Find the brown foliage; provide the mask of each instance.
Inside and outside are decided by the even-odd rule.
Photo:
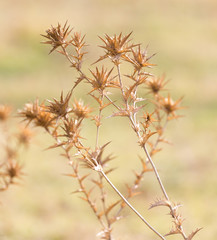
[[[84,36],[74,31],[66,23],[63,27],[59,24],[46,31],[46,35],[41,35],[49,40],[43,43],[51,45],[51,52],[58,49],[58,52],[65,56],[73,68],[77,70],[78,75],[73,86],[64,99],[62,92],[59,100],[48,101],[48,105],[44,104],[39,105],[37,100],[33,103],[26,104],[19,113],[22,118],[29,123],[44,128],[53,138],[55,142],[50,148],[60,147],[72,168],[72,173],[67,175],[77,180],[79,188],[72,193],[80,193],[80,198],[88,203],[93,212],[101,224],[102,230],[98,235],[103,239],[109,240],[114,239],[112,229],[115,222],[123,217],[123,209],[127,206],[161,239],[165,239],[169,235],[180,234],[184,240],[191,240],[199,230],[198,229],[187,236],[183,228],[183,218],[178,212],[179,204],[173,204],[168,196],[152,157],[163,148],[158,146],[168,142],[164,135],[168,122],[178,117],[177,112],[179,110],[182,98],[176,101],[172,100],[169,92],[166,98],[162,93],[166,84],[165,77],[156,77],[146,70],[156,65],[149,61],[155,54],[149,56],[147,48],[143,51],[140,44],[133,44],[129,38],[133,33],[125,35],[121,33],[117,35],[100,37],[103,43],[100,47],[104,49],[104,55],[100,56],[94,64],[106,59],[110,60],[115,67],[107,71],[105,65],[97,66],[89,72],[91,76],[86,75],[83,67],[84,55],[88,52],[84,52],[85,45]],[[137,136],[139,145],[144,151],[144,156],[139,157],[142,163],[140,171],[133,171],[135,179],[132,183],[126,183],[127,192],[124,197],[107,176],[115,169],[108,165],[113,158],[110,154],[104,158],[104,153],[109,143],[100,145],[101,127],[105,118],[119,116],[129,119],[129,125]],[[149,172],[155,174],[158,183],[163,196],[152,204],[150,208],[162,206],[168,208],[174,226],[170,232],[164,236],[156,231],[136,209],[129,203],[129,199],[141,193],[137,189],[141,186],[144,175]],[[88,96],[95,101],[97,107],[91,109],[81,101],[70,101],[75,90],[81,83],[89,85]],[[88,118],[91,118],[96,127],[95,142],[94,147],[88,146],[82,134],[83,127]],[[106,180],[121,199],[109,204],[105,182]],[[122,64],[127,64],[132,71],[130,75],[124,74],[121,68]],[[91,172],[82,175],[81,167],[87,168]],[[106,108],[113,109],[113,114],[106,116]],[[140,96],[139,89],[148,90]],[[132,79],[131,83],[125,79]],[[69,53],[69,48],[73,54]]]

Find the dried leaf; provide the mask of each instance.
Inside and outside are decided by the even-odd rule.
[[[110,102],[101,106],[100,109],[101,110],[102,110],[108,106],[115,103],[115,101],[111,101],[113,102]]]
[[[66,144],[67,143],[65,140],[64,142],[58,143],[55,144],[50,146],[51,147],[49,147],[44,150],[47,150],[55,148],[60,147]]]
[[[62,174],[65,176],[74,177],[72,178],[77,178],[77,175],[75,174]]]
[[[97,98],[94,94],[90,93],[88,94],[92,97],[99,103],[100,107],[102,107],[102,101],[98,96]]]
[[[107,163],[115,158],[114,155],[113,157],[111,153],[110,155],[109,155],[101,161],[102,166],[103,166]]]
[[[148,208],[151,209],[155,207],[162,206],[172,207],[170,206],[172,205],[171,202],[165,199],[158,199],[152,204],[150,204],[152,205]]]
[[[84,197],[80,196],[79,198],[87,202],[88,202],[88,199]]]
[[[158,132],[152,132],[146,133],[144,132],[142,137],[141,138],[139,142],[140,146],[144,146],[151,136],[157,133]]]
[[[114,117],[118,117],[116,116],[125,117],[130,115],[128,111],[123,109],[119,109],[121,110],[118,112],[113,113],[112,115],[107,118]]]
[[[203,228],[198,228],[190,234],[187,238],[187,240],[189,240],[193,239],[193,237]]]
[[[84,175],[81,179],[80,177],[79,181],[82,182],[91,174],[88,174]]]
[[[117,168],[112,168],[110,169],[105,171],[106,176],[107,175],[115,170]]]
[[[111,210],[118,204],[123,200],[119,200],[115,202],[108,207],[105,212],[105,215],[108,215]]]
[[[82,189],[78,189],[78,190],[71,192],[71,194],[74,194],[83,192],[83,190]]]
[[[94,185],[88,192],[87,195],[89,199],[90,197],[90,196],[95,187]]]
[[[83,75],[79,76],[76,82],[75,82],[73,87],[72,90],[74,90],[77,85],[81,82],[84,81],[82,80],[86,78],[84,77],[86,76]]]
[[[94,183],[101,189],[103,188],[103,184],[100,182],[94,179],[90,180]]]
[[[168,233],[163,236],[166,236],[178,234],[180,234],[180,230],[176,229],[170,229],[172,230]]]
[[[146,160],[145,162],[143,158],[139,156],[139,158],[141,161],[143,168],[143,172],[149,172],[154,170],[149,168],[147,166]]]

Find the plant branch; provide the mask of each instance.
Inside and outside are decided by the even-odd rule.
[[[148,151],[147,150],[146,146],[144,144],[143,148],[150,163],[153,169],[159,184],[162,191],[166,199],[169,200],[169,198],[166,191],[164,186],[162,182],[158,172],[154,163]]]
[[[165,240],[165,238],[152,227],[138,211],[131,205],[128,201],[120,192],[114,185],[107,176],[101,168],[100,174],[101,173],[106,180],[113,189],[121,198],[128,206],[146,225],[149,229],[150,229],[157,235],[162,239]]]

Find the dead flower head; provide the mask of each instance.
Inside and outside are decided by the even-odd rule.
[[[183,108],[179,106],[183,98],[181,98],[174,102],[168,93],[168,96],[164,98],[162,97],[160,100],[160,104],[165,112],[166,112],[169,118],[175,118],[179,117],[175,112],[180,109],[181,109]]]
[[[144,122],[142,124],[145,130],[146,129],[152,124],[152,123],[157,121],[153,116],[155,113],[155,111],[151,113],[148,112],[144,113],[142,117],[144,120]]]
[[[22,166],[16,161],[12,160],[8,160],[6,164],[5,171],[0,175],[3,175],[3,177],[8,177],[9,179],[9,183],[14,183],[14,179],[17,178],[21,178],[22,174],[23,176],[24,174],[22,171],[23,166]]]
[[[60,98],[60,100],[55,99],[54,97],[53,101],[54,100],[53,102],[49,100],[47,101],[51,104],[48,106],[46,106],[47,111],[50,113],[54,114],[56,117],[57,118],[66,116],[70,111],[69,107],[68,106],[70,98],[71,98],[72,92],[69,92],[65,98],[63,97],[63,93],[62,91]]]
[[[79,101],[75,100],[74,101],[72,108],[72,111],[78,119],[82,119],[90,117],[89,116],[90,111],[91,113],[91,109],[86,105],[84,105],[84,102],[80,100]]]
[[[26,146],[28,146],[28,145],[33,134],[31,130],[27,127],[23,128],[20,128],[20,130],[18,134],[17,135],[18,142]]]
[[[44,129],[48,131],[49,127],[52,127],[54,124],[54,119],[55,119],[53,114],[48,112],[46,112],[45,107],[42,107],[40,111],[38,112],[37,116],[34,120],[35,127],[36,126],[43,127]]]
[[[34,103],[27,103],[24,107],[24,109],[19,111],[19,115],[24,118],[24,121],[28,121],[28,124],[33,121],[36,127],[37,126],[44,127],[47,131],[49,127],[53,126],[54,122],[54,115],[51,113],[46,111],[46,107],[42,104],[40,106],[37,99]]]
[[[64,126],[62,127],[64,131],[64,132],[63,136],[67,138],[68,140],[67,144],[68,143],[72,145],[72,146],[79,143],[80,134],[81,121],[76,120],[72,119],[64,121]]]
[[[23,117],[24,121],[28,121],[28,123],[29,123],[37,117],[39,110],[40,112],[40,108],[39,103],[37,98],[33,103],[29,103],[25,104],[24,108],[23,110],[19,110],[18,112],[19,116]]]
[[[114,81],[114,78],[111,78],[110,75],[113,69],[113,68],[109,71],[108,71],[102,67],[101,72],[96,66],[96,71],[94,72],[90,70],[94,78],[93,79],[89,79],[91,84],[93,88],[91,92],[96,91],[94,90],[99,90],[103,91],[105,88],[112,87],[119,87],[118,83]]]
[[[69,42],[67,39],[72,30],[71,28],[70,30],[70,26],[67,26],[67,21],[63,27],[58,23],[57,27],[50,26],[52,27],[46,31],[46,35],[42,35],[44,34],[41,35],[49,40],[47,41],[41,42],[45,44],[49,44],[53,47],[52,48],[50,52],[51,53],[56,49],[61,46],[65,48],[71,43],[71,39]]]
[[[116,35],[110,37],[109,35],[105,34],[105,39],[104,39],[101,37],[99,37],[103,42],[106,45],[100,47],[106,50],[106,51],[105,55],[101,56],[96,62],[100,61],[106,58],[110,58],[114,63],[118,65],[119,63],[120,58],[126,55],[127,52],[130,52],[133,47],[137,46],[138,45],[130,44],[128,43],[130,42],[129,38],[132,33],[132,32],[125,36],[124,35],[123,37],[121,32],[119,35],[114,34]]]
[[[149,63],[150,58],[154,56],[155,55],[153,55],[149,57],[147,56],[147,52],[146,48],[143,52],[140,48],[140,44],[137,49],[134,51],[133,47],[131,50],[131,51],[133,55],[133,58],[129,58],[131,57],[125,55],[124,58],[125,60],[129,62],[134,66],[135,70],[135,72],[140,70],[145,67],[150,67],[156,65],[154,64]]]
[[[5,105],[1,104],[0,107],[0,121],[4,121],[7,120],[10,114],[12,109],[11,108],[10,106]]]
[[[165,75],[160,76],[162,77],[152,77],[149,79],[148,80],[146,83],[147,84],[147,88],[150,89],[150,93],[151,92],[155,95],[156,95],[160,92],[158,91],[161,91],[168,82],[169,81],[165,81]]]

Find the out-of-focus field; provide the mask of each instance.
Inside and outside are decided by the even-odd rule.
[[[194,239],[203,239],[216,240],[217,194],[217,59],[217,1],[213,0],[163,0],[155,0],[151,1],[141,0],[42,0],[0,0],[0,103],[12,104],[15,108],[21,108],[27,101],[33,101],[37,96],[40,100],[58,97],[61,90],[66,91],[72,85],[75,73],[63,57],[55,53],[48,56],[49,48],[40,44],[43,39],[40,35],[51,25],[55,25],[59,22],[63,23],[67,20],[76,30],[86,34],[86,40],[89,46],[88,62],[93,62],[102,51],[96,48],[100,41],[97,35],[133,32],[134,41],[149,45],[149,53],[158,52],[152,61],[158,65],[151,71],[156,74],[165,73],[170,81],[167,87],[173,91],[172,97],[185,96],[183,104],[189,107],[181,112],[186,116],[173,122],[168,128],[167,138],[173,142],[173,146],[165,146],[163,151],[156,156],[156,162],[171,198],[183,203],[182,213],[186,218],[185,225],[188,230],[203,226],[203,230]],[[69,194],[74,190],[73,180],[61,174],[71,171],[65,160],[59,156],[58,150],[43,151],[52,142],[44,133],[39,131],[32,143],[30,151],[24,154],[26,176],[21,186],[13,186],[8,191],[1,193],[0,218],[0,233],[1,239],[8,240],[70,240],[74,239],[93,240],[100,229],[95,217],[85,204],[77,196]],[[116,185],[124,191],[124,186],[134,165],[129,160],[134,160],[136,144],[132,143],[135,139],[130,131],[125,131],[122,123],[118,131],[105,127],[106,140],[116,139],[112,142],[112,149],[117,157],[113,163],[115,167],[121,165],[112,176]],[[143,189],[149,192],[137,198],[140,203],[139,207],[144,215],[163,232],[171,227],[170,219],[162,209],[147,210],[150,202],[159,195],[158,187],[153,177],[144,178]],[[116,224],[117,239],[149,239],[150,233],[139,221],[134,215],[129,212],[126,218]],[[127,154],[126,149],[133,149]],[[78,95],[82,96],[82,88]]]

